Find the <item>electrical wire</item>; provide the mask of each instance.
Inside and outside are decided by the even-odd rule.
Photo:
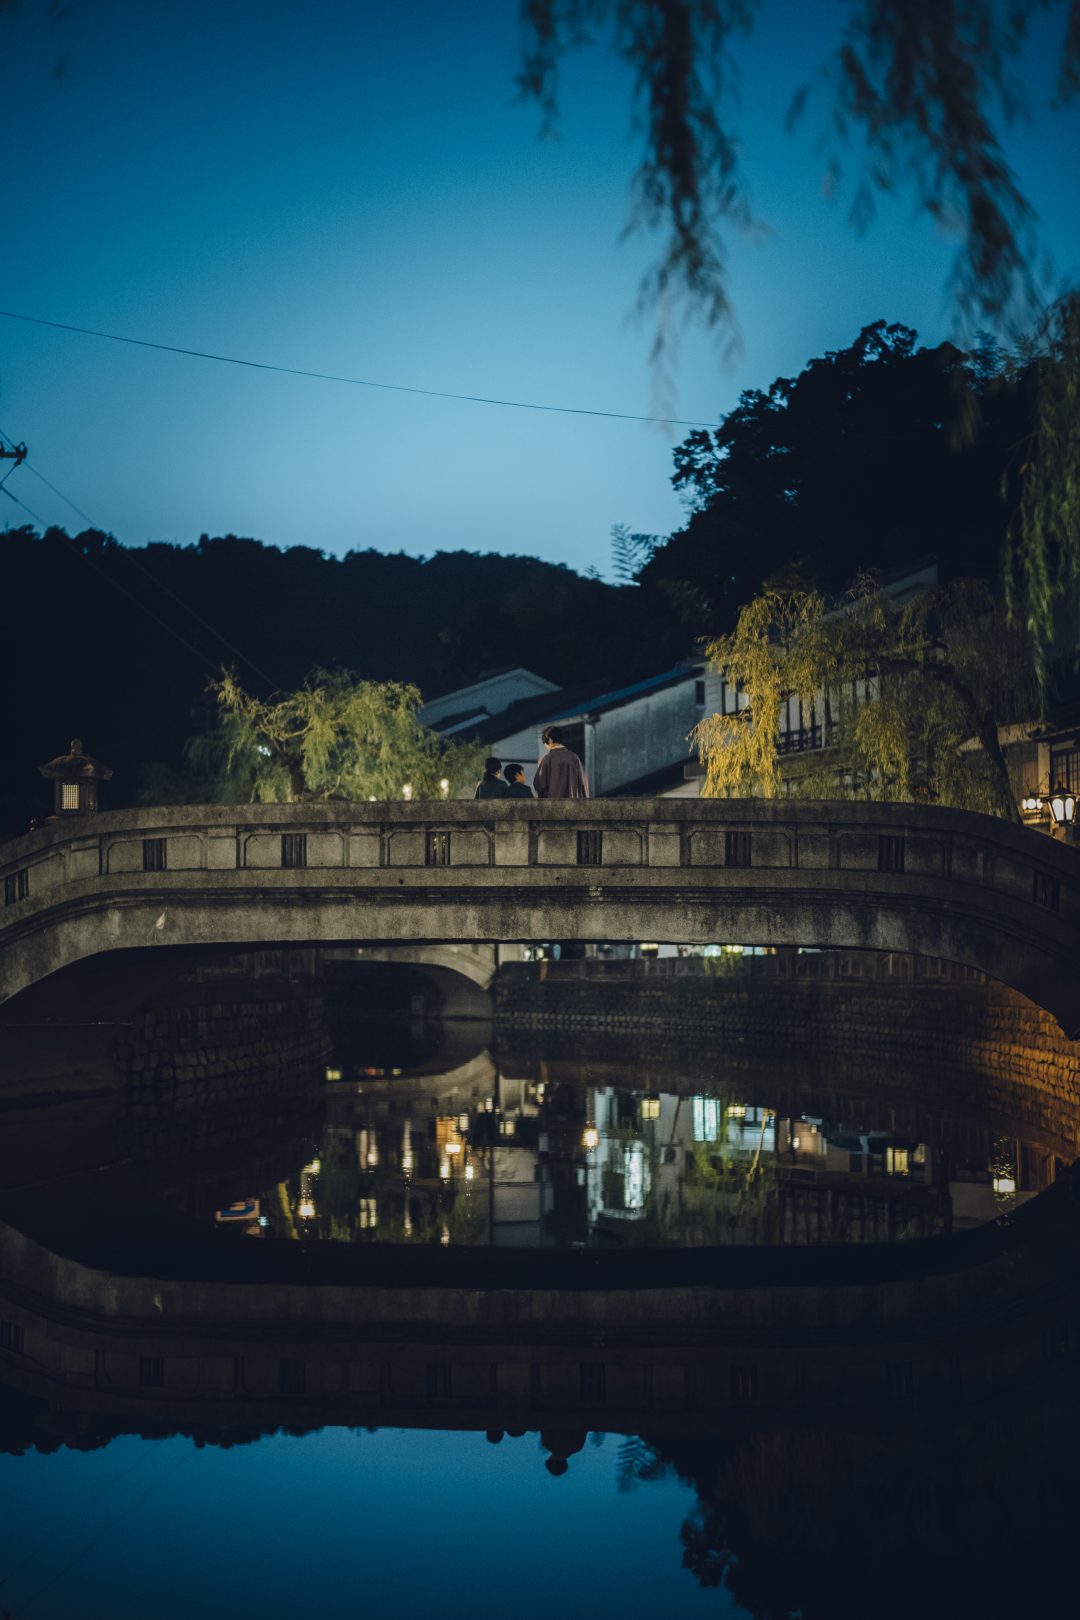
[[[238,649],[226,636],[211,625],[194,609],[137,560],[130,550],[120,547],[125,560],[192,617],[202,627],[267,684],[271,691],[281,691],[281,685]],[[38,470],[28,455],[22,462],[35,477],[64,502],[93,529],[103,532],[90,516]],[[142,607],[161,625],[166,622],[160,619],[137,598],[125,591],[125,595]],[[4,483],[0,480],[0,490],[8,494],[34,516],[29,507],[4,488]],[[0,427],[0,439],[15,444],[11,437]],[[120,590],[124,588],[101,570],[97,570]],[[45,527],[44,520],[37,516],[36,520]],[[193,652],[190,642],[182,642]],[[88,561],[83,552],[78,553]],[[75,542],[67,537],[74,547]]]
[[[153,1444],[147,1451],[143,1451],[135,1462],[115,1475],[111,1480],[92,1495],[82,1508],[56,1523],[50,1532],[0,1578],[0,1587],[4,1586],[54,1540],[61,1531],[76,1521],[92,1508],[98,1500],[122,1480],[144,1464],[167,1440],[163,1439]]]
[[[215,675],[219,674],[217,666],[177,631],[111,575],[100,567],[69,538],[65,535],[75,554],[81,558],[88,567],[122,594],[138,608],[145,613]],[[23,501],[5,488],[1,491],[25,510],[44,530],[50,528],[46,521]]]
[[[700,421],[500,398],[371,380],[257,361],[122,335],[0,309],[0,317],[118,343],[258,370],[360,387],[498,407],[690,428],[708,428],[716,424]]]
[[[175,1463],[161,1473],[143,1492],[136,1502],[106,1522],[77,1554],[56,1572],[45,1584],[41,1586],[18,1606],[27,1610],[50,1590],[77,1564],[82,1561],[104,1535],[125,1518],[136,1512],[164,1480],[191,1459],[196,1454],[193,1446]]]

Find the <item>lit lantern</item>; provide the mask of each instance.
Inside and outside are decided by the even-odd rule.
[[[1075,793],[1061,789],[1056,789],[1050,794],[1048,802],[1052,821],[1056,827],[1064,829],[1072,827],[1076,818],[1077,798]]]
[[[54,781],[54,814],[63,818],[94,813],[98,808],[98,782],[110,780],[114,771],[101,762],[84,753],[81,740],[76,738],[71,741],[69,754],[58,757],[38,769],[42,776]]]

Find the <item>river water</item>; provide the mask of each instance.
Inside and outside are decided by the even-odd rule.
[[[281,1002],[266,999],[259,1037],[169,1073],[189,1077],[153,1100],[145,1079],[154,1041],[62,1030],[56,1011],[8,1034],[0,1221],[0,1611],[17,1620],[325,1615],[751,1615],[774,1620],[1030,1611],[1032,1571],[1062,1559],[1079,1496],[1075,1470],[1080,1303],[1053,1277],[1023,1292],[1032,1256],[1067,1244],[1068,1150],[1021,1109],[978,1107],[978,1087],[914,1076],[903,1062],[824,1073],[777,1050],[761,1063],[626,1044],[372,1018],[354,1005],[318,1052],[289,1060],[290,1023],[254,1110],[249,1070]],[[196,1049],[225,993],[202,986],[185,1043]],[[955,1324],[921,1293],[957,1272]],[[1001,1328],[1000,1288],[1013,1287],[1033,1326]]]

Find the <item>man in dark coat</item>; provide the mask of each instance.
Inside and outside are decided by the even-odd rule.
[[[546,752],[540,761],[534,777],[534,786],[537,798],[570,799],[591,797],[584,767],[577,754],[565,746],[563,734],[556,726],[547,726],[541,736]]]

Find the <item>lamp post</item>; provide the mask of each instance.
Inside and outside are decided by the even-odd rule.
[[[1047,800],[1054,831],[1067,841],[1072,841],[1073,832],[1075,827],[1077,807],[1077,794],[1069,789],[1059,787],[1052,790]]]

